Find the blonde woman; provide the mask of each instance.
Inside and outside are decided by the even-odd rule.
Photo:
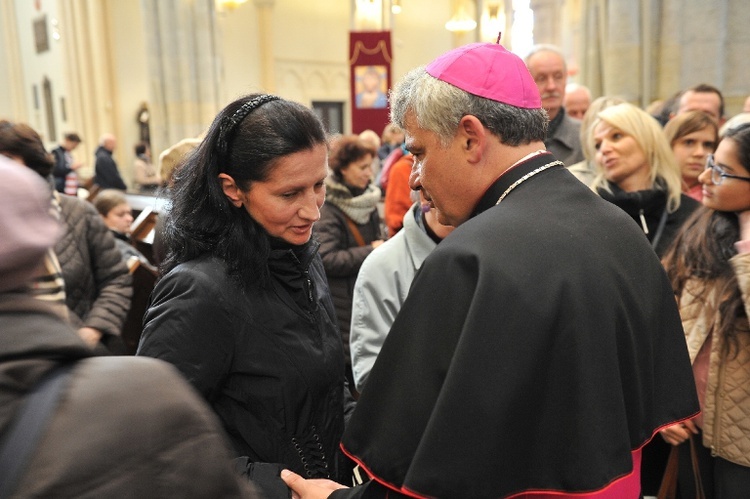
[[[683,194],[681,175],[673,154],[658,122],[646,112],[627,102],[603,109],[591,125],[597,171],[591,186],[600,196],[618,206],[631,216],[642,229],[658,256],[662,255],[687,217],[698,207],[699,203]]]
[[[662,256],[689,215],[698,207],[699,203],[682,193],[680,171],[662,129],[656,120],[646,112],[628,103],[622,103],[600,111],[591,126],[597,172],[591,186],[600,196],[621,208],[640,226],[658,256]],[[654,438],[643,449],[641,473],[642,495],[656,495],[666,464],[669,448],[662,438]]]

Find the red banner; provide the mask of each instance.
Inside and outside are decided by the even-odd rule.
[[[352,120],[352,132],[356,134],[370,128],[380,135],[389,121],[389,109],[387,97],[391,84],[391,64],[392,56],[390,31],[381,31],[377,32],[351,32],[349,52]]]

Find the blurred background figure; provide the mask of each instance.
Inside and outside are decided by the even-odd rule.
[[[376,151],[378,151],[381,146],[381,139],[376,132],[370,129],[366,129],[358,134],[360,139]],[[376,154],[372,160],[372,180],[374,181],[379,174],[381,167],[381,160]]]
[[[121,253],[125,262],[128,263],[133,256],[142,264],[154,270],[156,270],[146,256],[139,251],[130,242],[131,226],[134,219],[132,214],[132,210],[125,195],[122,191],[115,189],[106,189],[98,193],[94,201],[94,205],[115,239],[115,243],[117,248]]]
[[[563,101],[563,106],[569,116],[578,120],[582,120],[585,113],[591,104],[592,98],[590,90],[586,86],[575,83],[570,83],[566,85],[565,95]]]
[[[135,184],[141,194],[154,194],[163,184],[161,176],[152,163],[151,152],[148,144],[142,142],[134,145],[134,150],[136,157],[134,161],[134,170]]]
[[[392,152],[403,144],[405,139],[403,130],[397,125],[393,123],[389,123],[384,129],[381,136],[381,146],[379,147],[377,155],[381,162]]]
[[[695,418],[666,428],[660,432],[666,441],[679,447],[678,485],[683,498],[700,497],[695,490],[689,438],[694,440],[705,498],[739,498],[747,496],[750,486],[750,395],[747,389],[750,383],[750,324],[747,319],[750,314],[750,125],[742,125],[728,131],[708,161],[708,167],[698,176],[704,190],[703,207],[688,220],[664,259],[664,263],[677,297],[702,412]]]
[[[203,138],[185,138],[161,152],[158,159],[159,166],[158,170],[161,177],[165,181],[168,186],[171,185],[171,181],[173,173],[198,146],[201,142]]]
[[[354,388],[349,350],[349,331],[352,313],[352,299],[354,284],[362,262],[384,239],[378,207],[381,196],[380,189],[371,182],[371,161],[377,152],[355,136],[345,136],[336,140],[332,146],[328,164],[332,173],[326,180],[326,202],[321,209],[321,218],[315,227],[315,236],[320,243],[320,253],[328,280],[345,351],[347,377],[352,389]]]
[[[59,397],[42,426],[41,437],[34,448],[27,441],[28,457],[13,477],[7,468],[3,469],[3,495],[7,497],[141,497],[193,498],[218,497],[224,498],[257,497],[248,484],[241,481],[232,468],[222,429],[215,417],[184,380],[168,365],[154,360],[125,357],[97,358],[65,320],[52,308],[34,296],[33,279],[45,270],[45,255],[64,230],[49,210],[49,188],[42,179],[25,166],[0,156],[0,239],[0,383],[0,434],[5,438],[15,430],[29,432],[29,418],[19,419],[30,395],[39,385],[62,367],[72,365],[58,391]],[[16,446],[16,459],[24,453]]]
[[[689,111],[678,115],[670,120],[664,128],[665,135],[671,147],[678,165],[681,171],[683,192],[697,201],[701,201],[703,187],[698,177],[706,170],[706,162],[709,154],[713,153],[718,142],[718,127],[715,121],[707,114],[701,111]]]
[[[725,106],[724,98],[722,92],[717,88],[706,83],[693,86],[684,90],[678,94],[672,113],[671,118],[683,113],[690,111],[702,111],[708,114],[720,127],[726,120],[724,116]]]
[[[77,172],[83,164],[82,162],[74,159],[72,153],[81,142],[81,137],[76,133],[73,132],[64,134],[62,143],[52,151],[55,163],[53,170],[53,174],[55,183],[55,188],[58,192],[76,196],[79,183]]]
[[[414,160],[413,155],[408,152],[395,161],[391,166],[388,178],[388,184],[389,188],[386,191],[383,206],[383,210],[385,222],[387,229],[387,236],[390,238],[400,231],[403,225],[404,216],[409,210],[413,203],[411,186],[409,184],[409,180]]]
[[[49,199],[50,211],[63,223],[64,231],[62,236],[49,253],[46,263],[47,274],[35,280],[38,298],[58,303],[64,303],[69,321],[88,345],[100,354],[125,353],[120,334],[132,297],[131,277],[111,234],[92,204],[76,197],[63,195],[50,187]],[[53,165],[52,157],[46,151],[38,133],[27,125],[0,121],[0,153],[32,169],[44,179],[49,180]]]
[[[112,188],[117,189],[126,190],[127,186],[121,176],[116,162],[113,156],[113,153],[117,145],[117,141],[114,135],[107,133],[102,136],[98,147],[95,153],[95,172],[94,183],[98,186],[100,190]]]

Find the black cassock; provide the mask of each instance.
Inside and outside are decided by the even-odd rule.
[[[475,216],[456,229],[425,261],[386,341],[343,438],[342,448],[374,477],[368,485],[333,493],[334,497],[395,497],[498,498],[535,490],[563,493],[597,492],[629,480],[631,490],[638,485],[633,463],[641,448],[661,426],[694,416],[699,410],[692,373],[675,298],[662,267],[644,235],[629,216],[588,189],[560,165],[534,174],[511,190],[499,205],[494,203],[521,177],[555,160],[546,152],[518,165],[499,178],[480,201]]]

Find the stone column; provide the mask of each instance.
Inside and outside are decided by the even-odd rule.
[[[180,0],[142,0],[150,80],[150,101],[152,150],[160,151],[185,138],[196,136],[205,130],[224,103],[222,99],[221,53],[217,43],[217,30],[213,0],[197,0],[188,2]]]
[[[261,59],[260,63],[261,73],[261,82],[263,87],[266,92],[272,93],[276,92],[275,72],[275,65],[272,28],[274,0],[254,0],[258,15],[258,33],[259,51]]]
[[[84,158],[85,170],[78,173],[84,177],[93,176],[93,152],[102,133],[109,132],[120,135],[116,125],[115,88],[111,63],[106,10],[106,3],[94,0],[60,2],[61,32],[65,70],[69,92],[67,107],[70,121],[84,140],[79,155]]]
[[[5,53],[5,58],[8,62],[8,74],[9,78],[8,85],[9,101],[12,107],[10,118],[26,123],[30,123],[26,101],[21,60],[21,50],[19,45],[15,6],[14,2],[0,2],[0,19],[2,23],[1,27],[3,49]],[[48,140],[55,140],[54,136]]]
[[[534,13],[534,44],[552,44],[560,47],[562,42],[561,33],[561,0],[530,0],[530,7]]]

